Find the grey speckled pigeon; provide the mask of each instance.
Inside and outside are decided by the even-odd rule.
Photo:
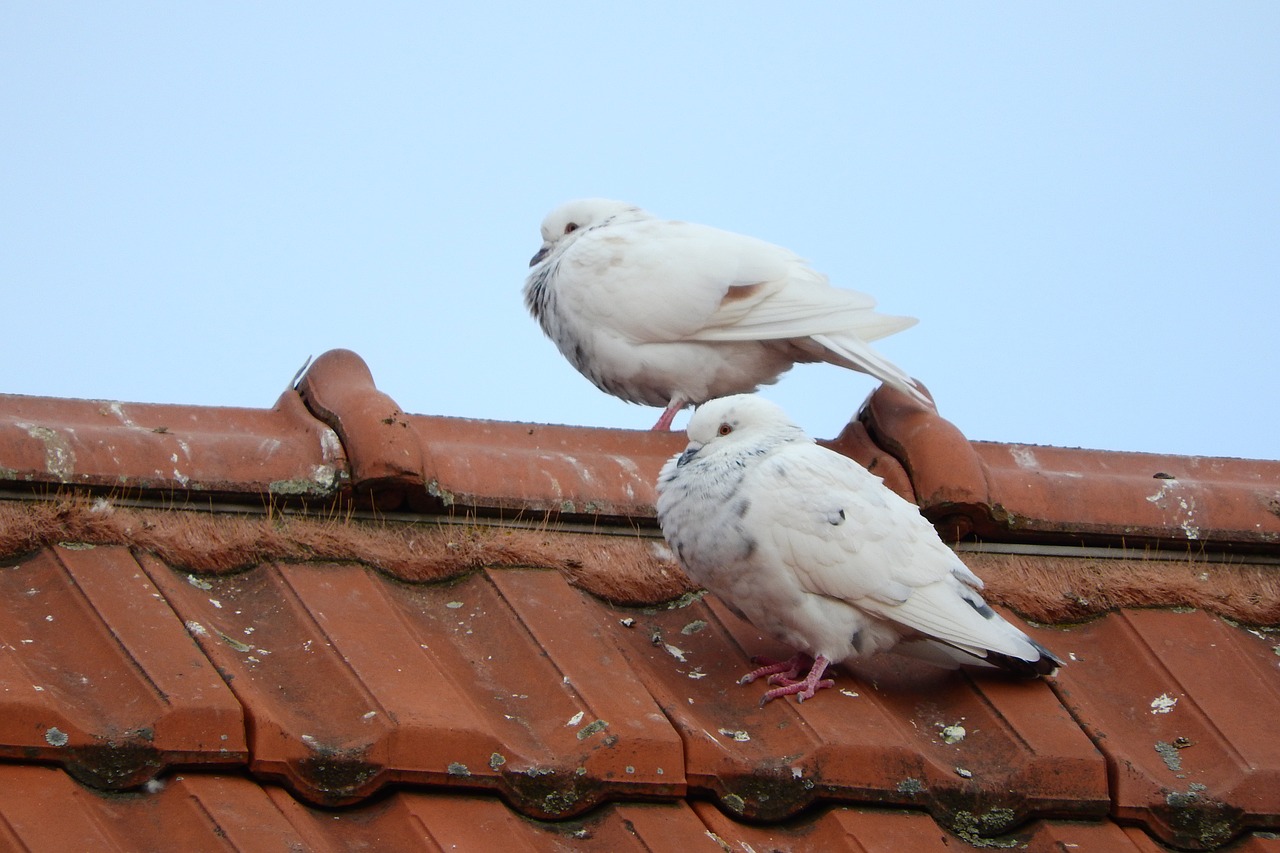
[[[566,203],[550,213],[541,225],[543,244],[533,258],[524,291],[526,305],[546,333],[575,368],[605,392],[634,403],[666,407],[654,429],[667,429],[681,408],[725,395],[749,391],[773,382],[795,363],[823,361],[872,375],[931,407],[932,403],[907,374],[872,349],[867,343],[912,326],[915,319],[878,314],[871,296],[835,287],[792,252],[761,240],[696,224],[659,219],[636,207],[617,201],[586,199]]]
[[[765,693],[762,702],[793,693],[802,701],[833,682],[822,678],[828,665],[900,646],[897,650],[933,660],[998,667],[1025,676],[1052,674],[1062,661],[988,607],[978,592],[984,584],[959,559],[916,508],[851,459],[817,445],[775,405],[751,394],[708,401],[696,410],[688,426],[688,449],[667,462],[659,476],[657,510],[664,536],[689,575],[766,634],[795,651],[790,661],[765,663],[742,679],[745,684],[765,675],[777,687]]]

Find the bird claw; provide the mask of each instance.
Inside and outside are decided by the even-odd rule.
[[[823,689],[834,688],[835,684],[834,680],[830,679],[824,679],[817,682],[812,689],[806,690],[802,690],[797,694],[797,701],[800,702],[813,698],[817,691]]]
[[[796,695],[798,703],[812,698],[818,690],[834,687],[834,680],[821,678],[830,662],[826,657],[820,655],[814,659],[807,675],[802,679],[793,679],[799,668],[798,660],[805,660],[805,656],[797,654],[790,662],[772,664],[775,670],[770,676],[768,683],[781,685],[763,693],[760,703],[761,707],[774,699],[789,695]],[[750,674],[753,679],[772,667],[766,666]],[[791,668],[789,672],[785,672],[780,668],[785,665]]]
[[[819,680],[810,685],[807,680],[793,681],[786,685],[777,687],[766,692],[761,699],[760,704],[761,708],[770,701],[774,699],[789,695],[795,695],[798,702],[802,703],[807,699],[812,699],[818,690],[835,687],[835,682],[831,679],[825,679]]]
[[[769,676],[768,683],[789,683],[798,675],[800,670],[810,659],[802,653],[796,653],[793,657],[784,661],[779,661],[761,656],[751,657],[752,662],[760,667],[741,677],[737,682],[741,685],[749,684],[762,677]],[[775,682],[775,678],[787,679],[782,682]]]

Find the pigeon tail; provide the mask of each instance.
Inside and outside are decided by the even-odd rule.
[[[1027,640],[1040,655],[1032,659],[995,651],[966,648],[933,638],[918,637],[904,640],[894,647],[893,652],[940,667],[950,669],[966,666],[1002,670],[1018,677],[1029,678],[1054,675],[1063,662],[1041,645],[1032,640]]]
[[[1028,638],[1028,642],[1040,653],[1036,659],[1030,660],[998,652],[988,651],[984,660],[997,667],[1019,677],[1032,678],[1040,676],[1053,676],[1064,662],[1043,646]]]
[[[812,340],[821,347],[821,351],[816,353],[823,360],[868,374],[901,391],[926,408],[935,409],[935,405],[908,374],[862,341],[845,335],[811,335]]]

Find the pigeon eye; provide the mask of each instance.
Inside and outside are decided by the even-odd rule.
[[[577,223],[571,222],[565,226],[564,232],[565,236],[579,229],[579,225]]]
[[[728,423],[722,423],[718,429],[718,436],[725,436],[729,434],[733,431],[733,427]]]

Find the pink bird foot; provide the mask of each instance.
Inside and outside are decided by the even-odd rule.
[[[752,663],[759,664],[759,668],[748,673],[739,679],[738,683],[743,685],[751,683],[764,676],[769,676],[768,683],[789,683],[796,678],[802,668],[810,665],[811,659],[803,653],[798,652],[784,662],[761,656],[752,657]]]
[[[799,703],[812,698],[818,690],[834,687],[834,681],[830,679],[823,679],[822,676],[829,665],[830,660],[819,654],[813,661],[808,673],[803,679],[794,680],[794,676],[798,673],[800,664],[795,658],[785,663],[789,669],[777,669],[771,676],[768,682],[783,685],[765,692],[759,704],[763,706],[773,699],[789,695],[796,695]],[[807,660],[807,656],[797,655],[800,661]],[[758,670],[748,675],[755,675],[762,671]],[[783,664],[774,664],[779,667]],[[762,667],[763,670],[771,667]]]

